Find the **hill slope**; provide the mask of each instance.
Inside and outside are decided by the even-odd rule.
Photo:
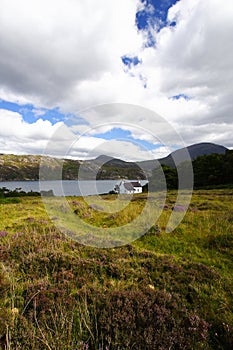
[[[199,143],[187,147],[191,160],[193,160],[200,156],[212,154],[216,153],[217,154],[223,154],[226,152],[227,148],[223,146],[211,143]],[[186,150],[187,149],[183,148],[173,152],[169,155],[166,157],[159,160],[161,164],[163,164],[174,167],[174,160],[176,160],[176,164],[179,164],[185,160],[186,160]]]
[[[175,167],[173,158],[175,159],[177,164],[181,163],[187,156],[184,148],[173,152],[167,157],[156,160],[151,160],[134,163],[135,162],[127,162],[120,159],[114,158],[108,156],[102,155],[93,160],[81,161],[80,160],[60,159],[49,157],[43,157],[44,169],[44,178],[47,179],[49,173],[49,180],[58,179],[59,170],[62,162],[63,167],[62,174],[64,180],[71,180],[80,179],[84,180],[99,179],[117,179],[121,178],[136,179],[144,179],[152,175],[152,170],[158,166],[158,161],[162,164],[167,165],[171,167]],[[39,173],[42,156],[36,155],[18,155],[0,154],[0,181],[39,180]],[[200,156],[216,153],[223,154],[227,149],[226,147],[210,143],[200,143],[187,147],[191,158],[193,160]],[[41,174],[43,180],[43,170]]]
[[[175,160],[177,165],[181,163],[185,160],[187,159],[187,154],[186,150],[188,150],[190,157],[192,161],[198,157],[200,156],[212,154],[216,153],[217,154],[225,154],[227,148],[223,146],[211,143],[199,143],[186,147],[188,148],[182,148],[175,151],[163,158],[158,159],[159,163],[165,165],[175,168],[175,165],[174,160]],[[148,176],[151,176],[152,172],[152,171],[156,166],[156,161],[154,160],[150,160],[148,161],[138,162],[137,164],[146,170]]]

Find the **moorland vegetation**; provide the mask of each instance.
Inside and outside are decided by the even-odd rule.
[[[229,350],[233,348],[233,280],[232,276],[233,262],[232,258],[233,236],[233,206],[231,189],[202,190],[194,191],[191,203],[182,221],[173,232],[166,232],[166,224],[174,208],[177,192],[172,190],[168,192],[163,211],[158,221],[140,238],[129,244],[111,249],[97,248],[83,245],[61,232],[56,224],[56,217],[50,220],[40,197],[22,197],[0,198],[0,241],[1,245],[0,256],[1,260],[0,281],[0,340],[2,349],[42,350],[111,350],[133,349],[142,350],[192,349],[215,350]],[[127,207],[115,216],[96,210],[104,202],[114,202],[116,195],[107,195],[100,197],[90,197],[93,204],[87,204],[82,197],[68,197],[67,201],[74,214],[86,221],[103,229],[120,224],[140,213],[147,199],[147,194],[136,195]],[[159,193],[150,194],[150,199],[154,204]]]

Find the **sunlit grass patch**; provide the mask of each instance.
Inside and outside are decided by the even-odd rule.
[[[66,200],[56,197],[51,204],[51,211],[49,216],[40,198],[20,198],[20,203],[0,203],[1,220],[0,225],[1,262],[0,277],[0,330],[2,344],[8,344],[8,349],[62,349],[79,350],[90,349],[166,349],[170,348],[183,349],[231,349],[233,345],[232,333],[233,329],[233,280],[232,276],[233,262],[233,215],[232,190],[214,190],[212,191],[194,191],[192,201],[182,221],[173,232],[166,232],[166,226],[176,202],[176,191],[168,192],[164,210],[143,235],[135,238],[131,226],[131,237],[136,239],[125,245],[109,249],[86,246],[59,229],[59,225],[65,225],[70,218],[70,230],[77,227],[77,218],[79,234],[86,238],[86,243],[93,243],[95,228],[101,230],[98,234],[101,239],[109,238],[106,233],[108,228],[120,227],[117,242],[124,239],[122,227],[143,211],[145,204],[145,196],[135,196],[131,202],[121,198],[123,208],[119,211],[120,205],[114,196],[107,195],[103,198],[90,197],[87,203],[82,197],[70,197]],[[162,210],[158,194],[151,194],[150,203],[155,210]],[[91,230],[89,237],[87,231],[82,231],[86,224],[90,224]],[[143,215],[142,226],[146,224],[147,216]]]

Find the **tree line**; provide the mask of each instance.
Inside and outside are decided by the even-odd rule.
[[[192,164],[194,179],[194,188],[198,189],[199,188],[230,187],[233,186],[233,150],[228,150],[223,154],[213,154],[200,156],[193,160]],[[165,182],[167,189],[178,189],[178,171],[185,177],[185,173],[188,165],[186,161],[177,166],[178,170],[177,173],[177,169],[163,164],[161,164],[161,168],[157,168],[153,170],[152,175],[149,179],[150,189],[151,191],[164,189]]]

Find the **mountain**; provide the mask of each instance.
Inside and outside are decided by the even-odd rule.
[[[144,179],[151,176],[152,170],[158,166],[158,162],[171,167],[175,167],[173,159],[175,159],[178,164],[185,160],[185,148],[172,152],[169,156],[156,160],[151,160],[139,162],[129,162],[103,155],[100,156],[95,159],[83,161],[79,160],[64,159],[60,159],[49,157],[44,157],[37,155],[18,155],[0,154],[0,181],[4,181],[39,180],[39,173],[41,179],[58,179],[62,161],[62,178],[66,180],[84,179],[88,180],[97,179],[118,179],[122,178],[131,179]],[[220,154],[224,154],[227,149],[226,147],[210,143],[200,143],[187,147],[191,158],[193,160],[200,156],[216,153]],[[40,165],[43,159],[43,166]]]
[[[122,168],[129,167],[133,168],[135,167],[135,163],[131,162],[124,161],[120,159],[107,156],[103,155],[100,156],[93,160],[93,162],[95,162],[99,164],[102,164],[109,167],[114,167],[116,166]]]
[[[97,179],[118,179],[122,178],[131,179],[146,179],[146,176],[144,172],[138,164],[134,162],[127,162],[117,158],[108,157],[108,156],[101,155],[94,160],[92,162],[99,165],[99,169],[97,175]]]
[[[73,179],[74,176],[77,176],[78,168],[80,164],[80,161],[72,160],[63,160],[56,158],[44,156],[36,155],[20,155],[4,154],[0,154],[0,181],[10,181],[33,180],[38,180],[40,170],[42,179],[43,179],[43,173],[46,178],[48,178],[48,173],[51,180],[56,179],[60,168],[61,164],[63,165],[63,173],[66,179]],[[43,158],[43,165],[40,169],[41,162]]]
[[[210,143],[204,142],[206,143],[200,143],[192,145],[188,147],[187,147],[190,154],[191,159],[193,160],[200,156],[204,155],[215,154],[225,154],[227,148],[221,145]]]
[[[49,180],[54,180],[59,179],[61,166],[62,168],[62,178],[65,180],[74,180],[78,179],[83,180],[108,179],[121,179],[122,177],[128,179],[145,179],[145,175],[141,168],[136,163],[128,162],[118,159],[106,156],[100,156],[95,159],[86,161],[66,159],[59,159],[51,157],[44,157],[37,155],[22,155],[0,154],[0,181],[13,181],[36,180],[42,179]]]
[[[183,148],[175,151],[166,157],[159,159],[160,163],[168,166],[175,167],[174,160],[176,160],[176,164],[180,164],[181,163],[187,159],[187,155],[186,150],[188,150],[191,160],[193,160],[200,156],[212,154],[225,154],[227,148],[223,146],[211,143],[199,143],[186,147],[188,148]]]
[[[151,160],[139,162],[137,162],[138,165],[142,167],[146,171],[148,176],[151,176],[151,173],[153,169],[157,166],[159,166],[155,163],[158,161],[161,164],[169,166],[173,168],[175,168],[175,164],[174,160],[175,160],[177,165],[181,163],[186,160],[187,160],[187,150],[189,153],[189,155],[192,161],[200,156],[214,154],[225,154],[227,148],[218,144],[203,142],[204,143],[200,143],[189,146],[186,148],[182,148],[175,151],[163,158],[158,159],[157,161],[155,160]]]

